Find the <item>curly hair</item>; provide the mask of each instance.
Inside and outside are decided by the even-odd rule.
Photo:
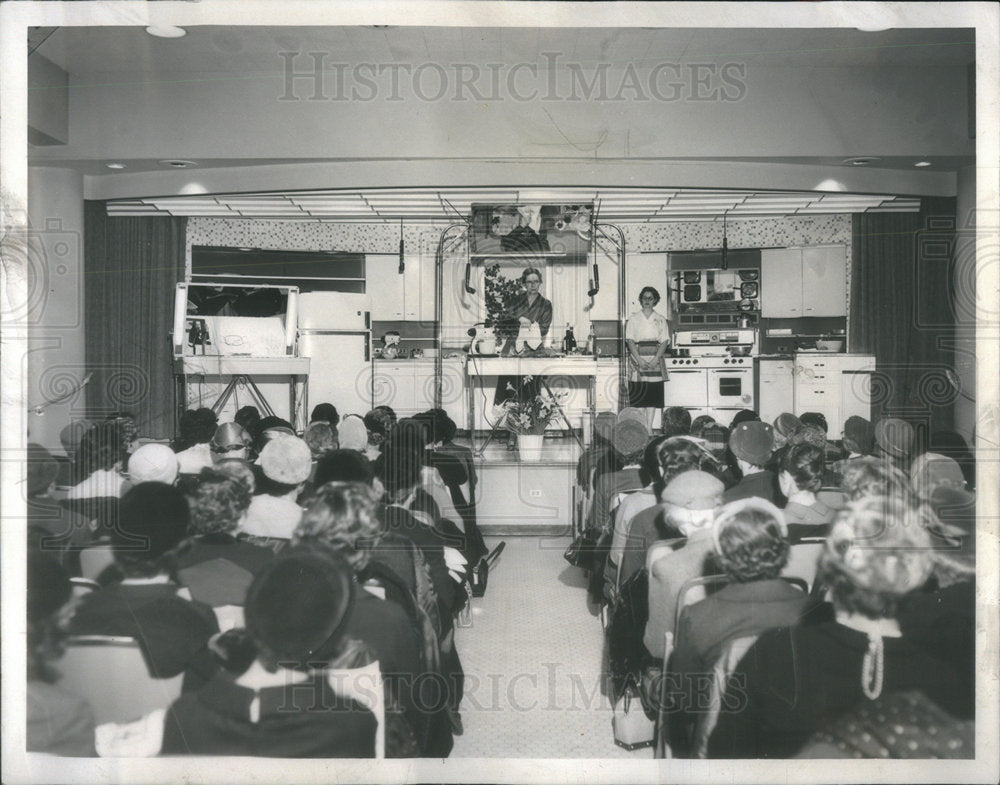
[[[874,457],[862,457],[846,462],[842,474],[842,488],[850,500],[855,501],[866,497],[886,495],[894,496],[912,503],[915,497],[910,481],[906,474],[888,462]]]
[[[656,456],[662,475],[662,481],[664,486],[680,473],[687,470],[700,468],[703,461],[708,459],[708,453],[697,444],[689,439],[677,436],[673,436],[666,439],[658,445]]]
[[[667,437],[679,435],[686,435],[691,433],[692,429],[692,418],[689,410],[679,406],[672,406],[664,409],[662,413],[662,432]]]
[[[370,560],[371,551],[380,541],[383,531],[378,515],[377,499],[370,486],[357,482],[330,482],[318,489],[303,513],[292,539],[292,545],[321,543],[339,552],[357,572],[365,568]]]
[[[335,427],[324,421],[317,421],[310,424],[303,434],[303,439],[309,447],[314,460],[318,459],[329,452],[337,448],[337,433]]]
[[[189,491],[188,500],[191,511],[190,529],[193,534],[230,533],[235,531],[241,519],[251,504],[251,493],[241,481],[229,473],[206,467],[202,469],[198,476],[196,485]]]
[[[762,499],[744,499],[725,505],[716,517],[713,532],[716,548],[716,560],[725,573],[738,582],[743,583],[776,578],[787,563],[790,549],[786,527],[780,510]]]
[[[212,410],[206,407],[195,410],[188,410],[183,413],[179,423],[180,439],[186,446],[209,442],[214,434],[218,426],[217,416]]]
[[[824,450],[812,444],[803,443],[793,445],[783,453],[780,463],[781,470],[790,474],[799,490],[818,491],[822,487],[824,471]]]
[[[826,434],[819,426],[815,425],[802,424],[791,433],[787,438],[788,445],[810,444],[825,450],[826,443]]]
[[[896,498],[882,496],[866,498],[853,502],[839,514],[819,559],[817,577],[832,593],[834,607],[875,619],[895,617],[900,599],[908,593],[922,586],[930,576],[934,565],[934,560],[925,512]]]
[[[120,461],[124,461],[127,448],[121,426],[116,422],[106,422],[95,425],[83,434],[77,455],[81,465],[81,474],[85,478],[99,470],[110,471]]]

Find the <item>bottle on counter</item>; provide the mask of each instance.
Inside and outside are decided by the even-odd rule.
[[[565,354],[570,354],[574,352],[577,346],[572,325],[567,322],[566,330],[563,342],[563,350]]]
[[[594,325],[591,321],[589,328],[587,343],[587,352],[595,357],[598,356],[596,334]]]

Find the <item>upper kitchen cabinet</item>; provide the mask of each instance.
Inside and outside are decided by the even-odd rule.
[[[394,254],[369,254],[366,259],[366,290],[370,297],[372,320],[377,321],[433,321],[435,317],[435,280],[434,261],[419,255],[404,255],[404,272],[399,273],[399,256]]]
[[[768,249],[761,250],[761,305],[763,318],[833,317],[846,315],[846,251],[843,245],[794,248]]]

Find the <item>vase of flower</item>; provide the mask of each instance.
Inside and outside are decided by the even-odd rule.
[[[521,461],[530,462],[538,462],[541,460],[544,438],[544,434],[518,434],[517,439],[518,453]]]

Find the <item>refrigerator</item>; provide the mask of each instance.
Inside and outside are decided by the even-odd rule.
[[[298,312],[298,340],[299,356],[310,358],[310,368],[307,386],[307,418],[313,407],[323,401],[334,405],[341,417],[350,414],[365,415],[372,407],[371,325],[368,295],[336,292],[309,292],[299,295]]]

